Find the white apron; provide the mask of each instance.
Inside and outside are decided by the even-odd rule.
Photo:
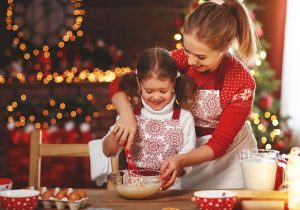
[[[136,115],[138,129],[138,133],[132,146],[132,157],[136,164],[138,168],[142,168],[156,170],[160,170],[162,164],[165,158],[177,154],[182,149],[183,143],[183,137],[179,121],[180,109],[179,107],[175,107],[173,113],[172,119],[159,120],[147,118],[143,118],[143,119]],[[139,115],[140,110],[136,110],[135,114]]]
[[[224,155],[212,161],[193,166],[190,174],[185,177],[182,177],[181,181],[182,189],[231,189],[244,188],[244,184],[243,180],[242,171],[239,161],[236,155],[241,151],[245,149],[252,149],[257,148],[257,142],[253,134],[250,122],[247,121],[241,129]],[[192,111],[195,121],[196,126],[211,128],[216,128],[220,116],[223,110],[220,104],[220,90],[198,90],[197,101]],[[196,148],[205,143],[210,139],[211,135],[205,135],[207,136],[197,137]]]
[[[147,118],[143,119],[139,117],[141,110],[139,109],[134,110],[136,117],[138,129],[138,133],[132,146],[132,157],[138,168],[150,169],[155,170],[160,170],[162,164],[164,160],[168,157],[179,153],[183,146],[183,135],[181,129],[179,118],[181,109],[175,103],[172,118],[163,120],[158,120]],[[169,189],[180,189],[181,185],[180,178],[176,178],[174,185]]]

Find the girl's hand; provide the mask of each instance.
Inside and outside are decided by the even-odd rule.
[[[133,142],[134,137],[136,133],[137,129],[136,121],[134,116],[124,115],[125,116],[120,116],[119,120],[117,121],[113,130],[114,136],[115,134],[115,139],[118,141],[120,146],[125,146],[125,149],[130,150],[131,146]]]
[[[176,155],[169,157],[164,161],[160,170],[163,182],[162,185],[162,190],[165,190],[171,187],[175,182],[176,178],[182,171],[180,156],[181,155]]]

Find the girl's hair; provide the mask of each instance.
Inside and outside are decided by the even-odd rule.
[[[197,39],[207,45],[214,50],[223,50],[231,46],[235,46],[239,56],[245,61],[248,61],[255,53],[257,49],[257,38],[254,32],[254,25],[249,14],[247,9],[240,0],[225,0],[223,4],[208,1],[201,4],[190,14],[186,18],[184,25],[183,32],[187,34],[196,35]],[[237,46],[233,45],[237,43]]]
[[[179,70],[175,62],[168,51],[162,48],[157,47],[148,49],[142,52],[137,61],[136,72],[129,73],[122,76],[119,85],[119,87],[124,90],[126,94],[134,100],[134,104],[136,104],[136,99],[138,99],[138,103],[140,103],[140,93],[137,81],[142,82],[143,80],[155,77],[161,80],[168,79],[175,83],[174,89],[177,99],[178,103],[184,108],[188,109],[193,101],[194,95],[196,92],[196,85],[192,79],[184,75],[179,76]]]

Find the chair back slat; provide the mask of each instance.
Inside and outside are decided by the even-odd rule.
[[[89,157],[89,151],[88,144],[42,144],[42,130],[35,130],[31,132],[30,147],[30,152],[29,175],[29,186],[33,186],[36,190],[40,187],[41,175],[41,157]],[[119,160],[118,156],[111,158],[112,168],[113,173],[117,171],[119,164]],[[114,181],[109,178],[108,180],[107,187],[108,190],[115,190]]]

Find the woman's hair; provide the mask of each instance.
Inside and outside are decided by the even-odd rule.
[[[174,60],[171,56],[169,52],[165,49],[156,47],[157,48],[151,48],[144,50],[138,58],[136,68],[136,72],[129,73],[122,76],[119,85],[119,87],[124,90],[127,95],[131,97],[135,102],[137,98],[140,103],[140,93],[137,81],[142,82],[143,80],[155,77],[162,80],[169,79],[173,82],[175,81],[175,85],[174,89],[178,103],[184,108],[188,109],[193,100],[197,87],[192,79],[184,75],[179,75],[179,70]]]
[[[186,17],[183,30],[185,34],[195,35],[199,41],[203,42],[209,46],[212,50],[223,50],[231,46],[236,47],[238,54],[244,61],[248,61],[255,53],[257,49],[257,38],[254,32],[254,26],[247,9],[240,0],[225,0],[223,4],[208,1],[201,4],[190,14]]]

